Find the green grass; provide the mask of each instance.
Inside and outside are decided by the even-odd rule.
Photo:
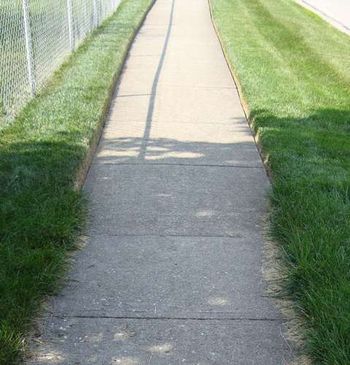
[[[281,244],[289,276],[285,284],[306,324],[306,350],[316,364],[350,365],[350,55],[350,38],[333,28],[314,14],[302,8],[290,0],[211,0],[213,16],[227,55],[241,86],[241,90],[249,110],[249,117],[258,136],[273,179],[271,230],[272,237]]]
[[[129,43],[152,0],[124,0],[116,13],[99,28],[92,35],[54,76],[50,84],[42,94],[29,103],[13,123],[0,132],[0,338],[0,365],[8,365],[16,363],[20,358],[25,346],[24,338],[31,324],[31,320],[40,307],[40,302],[48,295],[54,293],[58,285],[58,280],[64,272],[67,251],[73,248],[78,233],[83,224],[85,214],[83,193],[74,189],[77,173],[85,160],[91,144],[101,124],[116,77],[124,60]]]
[[[2,0],[0,4],[0,129],[15,117],[32,97],[28,77],[24,25],[22,1]],[[70,53],[70,49],[67,16],[67,0],[35,0],[28,3],[28,11],[32,43],[33,69],[36,87],[36,92],[40,92],[47,83],[55,70],[61,65]],[[76,47],[94,27],[93,12],[93,0],[72,0],[73,35]],[[104,7],[107,1],[97,1],[97,10],[101,18],[105,18]]]

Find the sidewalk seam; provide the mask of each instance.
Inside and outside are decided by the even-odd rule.
[[[172,166],[193,167],[209,167],[230,168],[235,168],[256,169],[263,169],[263,166],[257,166],[237,165],[232,165],[200,164],[188,164],[182,163],[184,164],[178,163],[161,163],[139,162],[131,163],[109,162],[103,163],[97,162],[93,162],[93,165],[102,166],[119,166],[117,165],[124,166]]]
[[[212,239],[217,238],[238,239],[242,239],[245,237],[241,236],[219,235],[179,235],[171,235],[167,234],[163,235],[153,235],[151,234],[147,235],[119,234],[115,234],[101,233],[97,232],[89,235],[85,235],[85,237],[91,238],[103,236],[121,238],[133,238],[131,237],[140,238],[214,238]],[[245,212],[248,213],[250,212]]]
[[[260,318],[228,317],[207,317],[209,318],[201,317],[184,317],[150,316],[145,317],[131,316],[111,316],[105,315],[107,316],[99,315],[101,316],[85,315],[72,315],[74,316],[66,315],[53,315],[52,318],[60,318],[58,319],[66,318],[70,318],[75,319],[73,318],[86,319],[106,319],[129,320],[161,320],[165,321],[169,320],[180,321],[243,321],[254,322],[258,321],[267,322],[284,322],[284,318]]]

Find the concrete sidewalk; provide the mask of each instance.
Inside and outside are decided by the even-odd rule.
[[[350,34],[350,0],[298,0],[300,4],[304,6],[310,10],[315,12],[335,27],[344,32]]]
[[[42,323],[40,343],[34,348],[35,355],[29,364],[168,365],[178,364],[223,365],[276,365],[287,364],[290,357],[289,348],[283,337],[283,320],[266,294],[262,273],[262,220],[266,212],[266,194],[269,184],[241,106],[239,98],[211,23],[207,0],[158,0],[149,14],[132,48],[113,102],[101,142],[86,183],[86,188],[91,200],[91,214],[86,247],[75,256],[75,263],[67,285],[59,297],[54,298],[49,313]]]

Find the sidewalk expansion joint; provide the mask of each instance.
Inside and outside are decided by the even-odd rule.
[[[173,166],[194,167],[208,167],[229,168],[234,168],[255,169],[263,169],[263,166],[257,166],[239,165],[235,165],[213,164],[196,164],[174,163],[161,163],[139,162],[134,163],[110,162],[106,162],[102,163],[102,164],[94,160],[93,165],[97,165],[102,166],[100,165],[127,166],[134,166],[132,165],[139,166]]]
[[[153,119],[153,122],[157,124],[164,124],[168,125],[175,124],[194,125],[198,126],[207,125],[213,125],[217,126],[219,125],[232,126],[232,122],[227,121],[209,122],[201,121],[199,125],[199,122],[172,120],[165,120]],[[107,116],[107,123],[110,122],[116,122],[120,125],[121,124],[131,124],[129,123],[145,124],[145,120],[138,120],[130,119],[130,120],[123,118],[123,119],[119,117],[113,117],[109,116],[108,118]],[[105,129],[112,130],[118,130],[118,126],[113,126],[106,124],[106,125]],[[238,118],[238,119],[243,121],[243,119],[246,124],[243,126],[249,128],[247,123],[245,117]],[[250,133],[249,135],[253,136],[248,128],[247,132]]]
[[[90,238],[98,236],[120,237],[145,237],[150,238],[155,237],[153,238],[164,237],[162,238],[171,237],[194,238],[232,238],[230,239],[239,238],[244,238],[244,236],[239,234],[237,235],[197,235],[175,234],[119,234],[95,232],[90,232],[93,234],[85,234],[82,236]]]
[[[149,96],[152,94],[146,93],[143,93],[139,94],[119,94],[115,95],[116,100],[118,98],[135,97],[140,97]]]
[[[137,316],[119,316],[97,315],[61,315],[54,315],[51,317],[61,319],[65,318],[78,319],[105,319],[128,320],[143,320],[178,321],[228,321],[237,322],[241,321],[254,322],[283,322],[286,320],[282,318],[263,318],[229,317],[181,317],[159,316],[143,316],[145,317]]]

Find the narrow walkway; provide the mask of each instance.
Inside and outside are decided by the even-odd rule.
[[[75,256],[75,264],[68,284],[60,296],[53,300],[52,307],[42,326],[42,337],[32,364],[165,365],[181,364],[220,365],[276,365],[287,364],[289,352],[282,335],[282,319],[266,294],[261,269],[263,239],[261,223],[267,207],[266,194],[269,184],[241,107],[239,99],[210,20],[207,0],[158,0],[146,20],[133,46],[113,102],[105,131],[86,183],[86,188],[91,200],[91,216],[86,247]]]

